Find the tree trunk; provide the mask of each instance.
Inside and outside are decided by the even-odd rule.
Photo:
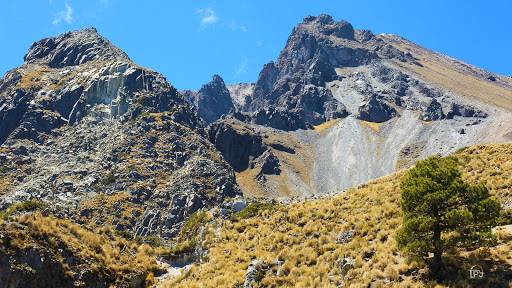
[[[441,260],[442,252],[440,245],[441,231],[440,232],[439,222],[437,222],[434,226],[434,233],[433,237],[434,245],[434,258],[432,263],[431,270],[432,275],[436,278],[438,278],[442,262]]]

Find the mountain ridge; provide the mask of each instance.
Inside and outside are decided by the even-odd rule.
[[[153,273],[162,273],[162,266],[154,256],[159,250],[146,244],[162,241],[166,257],[158,259],[181,267],[192,259],[203,259],[204,274],[193,268],[175,281],[199,274],[212,275],[223,270],[207,259],[229,258],[234,268],[210,285],[221,285],[239,280],[250,261],[263,255],[273,266],[255,262],[249,265],[257,270],[262,265],[271,270],[262,277],[292,286],[294,273],[302,269],[304,283],[311,283],[311,267],[327,257],[335,275],[339,275],[338,260],[350,240],[350,257],[373,258],[370,249],[392,251],[394,238],[386,228],[397,228],[398,177],[417,161],[432,155],[450,155],[457,151],[470,169],[465,172],[472,181],[479,181],[478,169],[492,180],[490,184],[498,196],[508,201],[506,175],[510,157],[500,157],[501,164],[488,157],[493,153],[507,154],[510,145],[473,146],[465,151],[462,147],[487,142],[512,142],[511,80],[444,57],[396,36],[376,35],[367,30],[356,30],[347,21],[334,21],[330,15],[322,14],[317,17],[308,16],[294,28],[279,58],[264,65],[256,83],[227,85],[217,74],[199,90],[180,93],[159,73],[133,63],[127,55],[91,28],[71,32],[37,41],[29,48],[23,65],[8,72],[0,81],[0,224],[7,231],[0,242],[0,261],[7,269],[0,271],[0,284],[8,282],[18,286],[56,281],[70,287],[78,282],[135,287],[154,284]],[[239,212],[254,201],[270,209],[256,213],[256,218],[241,221]],[[293,250],[294,261],[286,256],[299,233],[302,252]],[[325,229],[334,222],[319,222],[334,215],[338,236]],[[284,236],[276,219],[282,219],[291,230]],[[367,220],[354,218],[361,207],[366,207]],[[388,283],[399,280],[398,272],[387,271]],[[360,203],[350,212],[339,210],[344,204]],[[24,211],[24,203],[33,204],[40,212]],[[239,244],[264,243],[254,249],[236,245],[235,238]],[[375,228],[385,218],[385,232],[378,233]],[[361,238],[368,242],[366,251],[357,244]],[[338,237],[348,229],[355,233],[343,238]],[[353,281],[341,275],[332,281]],[[52,264],[44,271],[41,259]],[[317,283],[332,284],[329,276]],[[375,261],[378,272],[385,261]],[[58,277],[50,279],[48,271],[54,271]],[[265,247],[280,250],[280,256],[271,251]],[[480,151],[487,158],[478,160]],[[381,179],[393,179],[388,183],[381,183]],[[311,204],[317,198],[325,201]]]
[[[232,170],[207,139],[201,121],[196,112],[161,74],[139,66],[132,62],[127,55],[97,33],[96,29],[88,28],[37,41],[30,48],[23,65],[10,71],[0,81],[2,88],[0,98],[0,140],[2,144],[1,164],[2,170],[0,205],[3,209],[18,202],[35,198],[51,205],[80,224],[101,225],[113,225],[118,230],[128,230],[141,237],[157,233],[167,239],[178,234],[186,217],[204,206],[222,202],[223,198],[237,196],[239,192]],[[108,213],[101,213],[98,207],[103,207]]]
[[[271,183],[263,183],[257,171],[237,171],[247,187],[258,187],[274,196],[294,194],[307,195],[347,188],[394,172],[396,168],[406,167],[416,161],[434,154],[447,155],[464,146],[487,142],[511,142],[512,128],[508,122],[511,118],[512,79],[489,72],[417,45],[401,37],[385,34],[377,35],[368,30],[357,30],[345,21],[335,22],[331,16],[323,14],[317,17],[308,16],[294,28],[276,62],[271,61],[264,65],[255,83],[226,85],[236,109],[227,115],[243,123],[225,125],[234,120],[221,118],[209,126],[217,133],[224,131],[226,135],[217,135],[215,144],[227,159],[240,152],[223,150],[229,141],[236,141],[248,129],[270,131],[267,127],[292,132],[286,134],[286,143],[297,143],[312,154],[325,156],[315,158],[314,164],[301,167],[292,165],[289,172],[304,174],[303,169],[317,171],[307,174],[310,179],[297,186],[285,177],[291,173],[267,177]],[[339,119],[335,125],[321,133],[316,133],[312,126]],[[279,152],[271,148],[282,168],[292,162]],[[278,183],[285,183],[294,189],[277,188],[269,190],[265,186],[284,187]],[[329,145],[323,142],[326,137],[331,139]],[[446,140],[436,142],[429,138]],[[335,163],[344,163],[345,168]],[[210,106],[203,109],[216,109]],[[254,192],[246,191],[247,196]],[[333,143],[345,143],[337,146]]]

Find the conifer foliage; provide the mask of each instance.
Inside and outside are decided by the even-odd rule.
[[[476,185],[471,185],[461,179],[461,173],[458,169],[456,161],[452,158],[441,158],[433,156],[420,162],[402,178],[400,186],[402,193],[401,207],[403,211],[403,224],[401,229],[397,231],[397,243],[399,248],[404,248],[409,252],[426,258],[429,252],[435,254],[430,263],[430,271],[435,276],[440,276],[441,260],[442,253],[452,247],[462,247],[471,249],[492,244],[495,239],[491,230],[495,224],[501,208],[500,201],[490,196],[488,190],[482,182]]]

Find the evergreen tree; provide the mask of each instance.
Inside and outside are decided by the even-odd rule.
[[[452,247],[463,247],[471,249],[492,244],[495,240],[491,230],[495,225],[501,209],[500,201],[490,196],[488,190],[482,182],[477,185],[470,185],[461,179],[461,173],[457,168],[455,159],[433,156],[418,163],[402,178],[400,187],[402,191],[401,207],[403,211],[403,224],[401,229],[397,231],[397,243],[399,248],[404,248],[412,254],[427,257],[429,252],[433,253],[434,257],[430,264],[430,272],[437,277],[441,267],[441,257],[443,252]]]

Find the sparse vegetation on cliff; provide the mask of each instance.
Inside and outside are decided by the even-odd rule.
[[[151,286],[154,282],[153,275],[163,269],[157,263],[155,258],[150,256],[157,252],[147,244],[139,245],[117,236],[109,227],[93,230],[88,229],[65,219],[59,219],[53,216],[44,216],[41,212],[37,211],[33,213],[27,213],[0,222],[0,229],[4,232],[0,244],[0,252],[9,255],[15,265],[24,266],[40,269],[40,273],[28,274],[20,272],[19,276],[23,276],[22,282],[29,287],[39,287],[46,281],[54,286],[59,283],[66,287],[71,283],[80,283],[87,286],[97,283],[105,283],[109,285],[122,286],[135,281],[136,286]],[[41,260],[48,262],[46,272],[45,268],[37,268],[26,255],[30,255],[31,251],[39,253]],[[13,269],[12,276],[17,275],[17,269]],[[42,279],[49,276],[50,270],[53,276],[48,279]]]

